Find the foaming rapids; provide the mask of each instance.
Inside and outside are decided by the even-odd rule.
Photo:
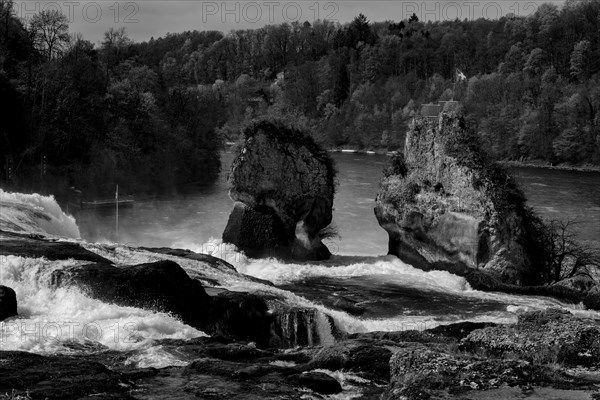
[[[7,192],[0,188],[0,229],[13,232],[31,233],[72,238],[76,239],[80,237],[80,232],[74,218],[68,215],[63,212],[53,196],[44,196],[37,194],[27,194]]]
[[[519,312],[556,307],[564,308],[580,315],[598,317],[598,313],[584,310],[581,306],[565,304],[549,298],[519,296],[473,290],[464,278],[442,271],[422,271],[392,256],[371,257],[335,256],[326,262],[304,263],[288,263],[275,259],[250,259],[231,245],[214,240],[201,244],[190,242],[174,242],[171,247],[187,249],[217,257],[233,265],[202,261],[114,243],[107,244],[91,243],[79,240],[79,230],[73,218],[63,213],[53,197],[3,192],[0,188],[0,229],[5,230],[71,238],[90,251],[107,259],[120,267],[169,259],[180,265],[189,275],[206,286],[236,291],[266,294],[272,312],[280,316],[277,328],[288,346],[330,343],[334,341],[334,332],[358,333],[380,331],[423,330],[450,323],[469,321],[506,323],[515,321]],[[40,353],[86,353],[110,350],[126,352],[126,363],[144,367],[162,367],[170,365],[183,365],[187,362],[168,352],[157,341],[161,339],[187,339],[206,335],[166,313],[119,306],[92,299],[77,288],[54,288],[51,284],[52,271],[81,263],[75,260],[51,261],[44,258],[5,256],[0,267],[0,284],[12,287],[17,293],[19,317],[0,322],[0,349],[29,351]],[[366,310],[364,314],[349,312],[348,304],[357,309]]]
[[[5,350],[17,350],[41,353],[62,353],[85,352],[108,350],[128,351],[137,350],[141,352],[136,361],[147,366],[158,366],[172,363],[157,356],[156,351],[149,350],[155,340],[164,338],[185,339],[206,335],[204,333],[184,324],[168,314],[105,303],[88,297],[77,288],[63,288],[55,289],[50,287],[50,276],[54,270],[81,263],[74,260],[62,261],[52,261],[12,256],[7,256],[3,261],[0,271],[0,282],[14,289],[17,295],[19,317],[0,322],[0,349]]]
[[[174,247],[179,247],[225,259],[237,268],[238,273],[269,281],[284,288],[268,286],[249,280],[238,279],[227,282],[224,286],[231,290],[271,292],[285,298],[288,303],[298,307],[315,308],[323,314],[331,316],[339,328],[349,333],[360,333],[378,331],[422,330],[452,323],[468,321],[477,322],[514,323],[521,312],[540,310],[554,307],[568,310],[577,315],[588,317],[599,318],[599,313],[587,310],[580,304],[568,304],[552,298],[537,296],[521,296],[502,293],[473,290],[465,279],[445,271],[423,271],[403,262],[395,256],[365,257],[355,256],[335,256],[326,262],[300,263],[288,263],[275,259],[250,259],[231,245],[212,238],[209,242],[199,245],[191,243],[174,243]],[[303,283],[328,279],[339,283],[343,290],[348,290],[344,283],[350,278],[361,278],[362,290],[368,285],[373,285],[375,293],[381,288],[395,287],[394,295],[417,292],[428,299],[442,294],[446,296],[442,301],[451,302],[455,300],[465,301],[465,309],[456,308],[453,312],[435,314],[419,311],[420,304],[415,301],[411,304],[415,312],[405,313],[399,311],[392,317],[363,317],[351,315],[346,312],[323,305],[317,297],[312,301],[301,295],[294,293],[294,288]],[[480,305],[475,311],[471,309],[473,305]],[[193,265],[190,271],[193,275]]]
[[[403,262],[395,256],[367,257],[353,257],[335,256],[326,263],[318,264],[283,264],[274,259],[268,259],[254,260],[236,265],[239,272],[279,284],[291,283],[304,280],[311,277],[330,277],[335,278],[365,276],[378,276],[387,282],[391,280],[421,288],[425,290],[449,290],[455,292],[470,290],[470,286],[465,279],[444,271],[423,271]]]

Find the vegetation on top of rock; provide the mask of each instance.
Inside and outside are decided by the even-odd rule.
[[[524,194],[508,171],[497,163],[493,159],[482,147],[480,138],[476,131],[467,125],[465,119],[449,113],[443,113],[440,134],[446,137],[445,149],[448,155],[454,158],[457,164],[473,171],[472,183],[475,190],[482,189],[488,191],[495,208],[499,210],[522,208],[525,203],[526,199]]]
[[[286,123],[280,118],[265,117],[254,120],[242,130],[243,139],[247,140],[260,133],[264,134],[273,140],[286,145],[291,144],[299,148],[303,147],[307,148],[311,155],[326,166],[328,184],[335,189],[336,185],[335,178],[337,173],[335,164],[328,151],[316,143],[312,137],[306,132],[301,131],[301,130]]]

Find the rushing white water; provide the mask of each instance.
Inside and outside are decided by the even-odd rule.
[[[161,367],[169,365],[180,365],[181,361],[152,344],[157,340],[166,338],[183,339],[206,335],[202,332],[184,324],[170,315],[132,307],[123,307],[90,298],[76,288],[51,289],[49,282],[52,272],[70,265],[82,264],[75,260],[51,261],[44,258],[27,258],[8,255],[0,258],[0,284],[10,287],[16,291],[19,316],[0,322],[0,349],[27,351],[39,353],[58,353],[91,352],[104,350],[135,351],[128,361],[144,367]],[[41,234],[50,237],[70,240],[80,238],[79,229],[73,217],[65,214],[52,196],[33,194],[10,193],[0,189],[0,229],[13,232]]]
[[[333,341],[327,316],[331,316],[339,328],[350,333],[377,331],[421,330],[458,321],[513,322],[519,312],[554,307],[566,308],[577,314],[598,318],[598,313],[584,310],[581,306],[567,305],[549,298],[520,296],[472,290],[464,278],[442,271],[421,271],[392,256],[335,256],[325,263],[284,263],[274,259],[250,259],[230,245],[217,240],[197,244],[189,240],[173,242],[172,247],[182,248],[219,257],[232,264],[235,268],[186,258],[161,254],[135,247],[112,243],[89,243],[79,239],[79,230],[73,218],[63,213],[53,197],[7,193],[0,190],[1,201],[0,229],[62,237],[77,242],[89,250],[121,266],[131,265],[167,259],[177,262],[192,277],[204,283],[234,291],[267,293],[279,298],[271,307],[278,308],[282,303],[293,307],[318,309],[315,319],[318,334],[324,343]],[[161,367],[186,363],[156,344],[156,340],[166,338],[186,339],[205,335],[168,314],[105,303],[91,298],[75,288],[52,289],[48,283],[52,271],[81,263],[74,260],[56,261],[8,256],[0,261],[0,284],[14,288],[17,294],[19,317],[0,322],[0,348],[4,350],[22,350],[43,353],[95,352],[107,349],[131,352],[126,362],[143,367]],[[437,314],[419,310],[422,305],[415,301],[411,312],[399,311],[393,315],[360,317],[323,304],[318,298],[311,300],[288,289],[311,279],[329,279],[342,284],[349,279],[363,279],[373,290],[393,288],[386,300],[391,305],[412,300],[404,292],[416,292],[427,299],[442,294],[456,300],[467,301],[466,305],[481,304],[495,306],[470,309],[468,315],[456,308],[451,311]],[[284,289],[259,280],[270,281]]]
[[[74,260],[60,261],[49,261],[43,258],[30,258],[7,256],[3,261],[0,270],[0,282],[14,289],[17,294],[18,310],[19,317],[10,319],[0,323],[0,349],[5,350],[20,350],[42,353],[92,351],[107,349],[124,351],[133,350],[148,350],[154,340],[166,338],[182,339],[203,336],[203,333],[182,323],[168,314],[105,303],[88,297],[76,288],[52,289],[48,283],[52,271],[68,266],[80,263]],[[150,351],[148,360],[141,356],[140,360],[144,365],[165,363]]]
[[[279,284],[293,283],[311,277],[325,276],[331,277],[380,276],[388,280],[394,280],[400,282],[408,282],[415,286],[423,289],[440,290],[463,291],[471,288],[465,279],[444,271],[423,271],[403,262],[395,256],[383,256],[366,258],[352,257],[357,261],[348,265],[336,265],[337,260],[342,261],[342,257],[335,257],[326,264],[299,264],[289,263],[283,264],[274,259],[262,259],[238,264],[237,267],[239,272]]]
[[[37,194],[26,194],[7,192],[0,188],[0,229],[7,231],[33,233],[71,238],[79,238],[80,234],[79,229],[73,217],[65,214],[61,209],[53,196],[44,196]]]

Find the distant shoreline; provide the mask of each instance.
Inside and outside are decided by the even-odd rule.
[[[528,161],[523,162],[519,161],[499,160],[498,163],[506,167],[544,168],[545,169],[569,171],[584,172],[600,172],[600,165],[570,165],[566,164],[552,165],[544,162]],[[384,149],[366,150],[338,148],[327,149],[331,153],[357,154],[380,155],[393,155],[399,153],[399,151],[388,151]]]
[[[600,172],[600,166],[596,165],[589,165],[579,166],[562,164],[556,165],[551,165],[546,163],[536,162],[530,162],[508,161],[497,161],[502,165],[506,167],[516,167],[537,168],[541,168],[546,169],[567,171],[584,172]]]
[[[333,153],[355,154],[380,155],[393,155],[398,153],[398,151],[389,151],[384,149],[368,150],[349,149],[339,148],[335,148],[331,149],[328,149],[328,152]]]

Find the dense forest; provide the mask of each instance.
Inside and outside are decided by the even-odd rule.
[[[316,140],[328,147],[401,150],[407,125],[423,104],[452,99],[460,101],[461,108],[476,129],[487,152],[502,160],[539,160],[547,163],[600,164],[600,2],[592,0],[568,1],[561,7],[545,3],[528,17],[510,15],[497,20],[488,19],[422,22],[415,15],[404,21],[371,22],[362,14],[345,25],[324,21],[272,25],[250,30],[183,32],[139,43],[132,42],[123,28],[107,30],[99,47],[79,35],[71,35],[66,17],[54,11],[44,11],[25,22],[16,17],[10,0],[0,0],[0,83],[2,180],[15,185],[37,187],[43,184],[76,185],[93,194],[107,194],[117,182],[131,192],[154,192],[213,181],[219,171],[219,151],[225,142],[237,141],[241,127],[257,116],[273,116],[310,131]]]

